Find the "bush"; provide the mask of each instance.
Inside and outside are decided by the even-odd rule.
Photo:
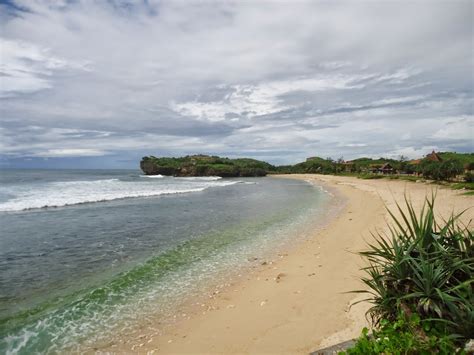
[[[441,164],[440,168],[441,178],[445,180],[449,180],[454,178],[459,175],[464,171],[463,165],[459,160],[455,159],[448,159],[450,160],[443,161]]]
[[[423,176],[424,177],[430,179],[439,180],[441,179],[441,175],[440,171],[441,163],[437,162],[429,161],[424,161],[420,164],[419,171]]]
[[[417,215],[411,203],[406,199],[406,212],[397,204],[401,218],[397,219],[393,213],[389,211],[393,221],[390,227],[391,235],[376,234],[374,243],[369,245],[369,250],[361,253],[369,262],[369,266],[364,269],[367,275],[362,280],[369,289],[354,292],[371,294],[368,299],[374,305],[368,310],[374,325],[384,327],[387,322],[397,322],[402,314],[408,317],[418,314],[423,324],[435,329],[441,334],[449,334],[459,342],[474,337],[474,239],[473,232],[459,222],[459,215],[453,216],[439,224],[434,219],[434,197],[426,201],[419,215]]]
[[[464,175],[464,181],[469,183],[473,183],[474,181],[474,173],[468,172]]]
[[[455,159],[448,159],[448,160],[441,162],[430,161],[426,160],[422,162],[420,167],[420,171],[426,179],[427,178],[437,180],[449,180],[456,177],[458,175],[462,174],[463,170],[463,165],[459,160]]]
[[[430,327],[428,323],[423,324],[418,314],[415,314],[408,318],[401,316],[394,322],[390,322],[386,320],[381,321],[381,326],[379,330],[375,330],[370,336],[368,329],[364,328],[361,335],[354,346],[341,354],[355,355],[388,354],[431,354],[435,353],[446,354],[454,354],[459,352],[458,347],[455,343],[453,337],[445,335]]]

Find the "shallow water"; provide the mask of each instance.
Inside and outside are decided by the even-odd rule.
[[[249,258],[263,255],[269,250],[289,241],[296,228],[304,226],[312,215],[323,215],[330,199],[323,191],[303,181],[268,178],[221,179],[215,177],[201,178],[143,177],[138,171],[8,171],[0,171],[0,352],[24,353],[75,350],[112,339],[114,334],[132,331],[137,325],[173,311],[177,304],[228,271],[245,266]]]

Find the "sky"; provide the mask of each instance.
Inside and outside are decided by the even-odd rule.
[[[360,157],[420,157],[432,151],[474,152],[474,58],[473,1],[284,1],[48,0],[0,0],[0,167],[69,168],[137,168],[142,155],[177,156],[200,153],[232,157],[249,157],[277,164],[292,164],[313,156],[349,159]]]

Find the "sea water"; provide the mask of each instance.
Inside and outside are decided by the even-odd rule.
[[[331,198],[324,191],[304,181],[276,178],[242,178],[222,179],[218,177],[184,178],[142,175],[138,170],[1,170],[0,175],[0,353],[52,353],[89,349],[97,344],[110,344],[118,336],[132,332],[139,326],[173,313],[180,302],[201,292],[204,288],[227,274],[246,267],[250,262],[287,243],[295,242],[295,231],[317,217],[323,218]]]

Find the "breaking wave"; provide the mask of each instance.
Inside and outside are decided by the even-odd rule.
[[[140,175],[141,178],[163,178],[164,176],[160,174],[156,175]]]
[[[222,179],[222,177],[216,176],[198,176],[196,177],[177,177],[176,179],[184,180],[189,181],[216,181]]]
[[[2,194],[12,196],[8,200],[0,203],[0,212],[10,212],[69,206],[74,205],[109,201],[128,198],[151,197],[163,195],[197,192],[213,187],[220,187],[232,185],[241,182],[236,180],[218,181],[212,177],[212,179],[182,180],[175,179],[145,180],[124,181],[117,179],[108,179],[88,181],[51,182],[47,183],[22,186],[17,186],[13,189],[2,188]]]

